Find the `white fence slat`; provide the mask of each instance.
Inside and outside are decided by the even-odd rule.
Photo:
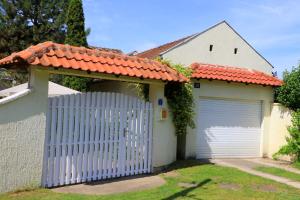
[[[73,151],[72,168],[72,176],[71,183],[76,183],[77,181],[78,173],[77,168],[78,170],[77,160],[78,162],[78,155],[79,147],[78,149],[79,134],[80,116],[79,117],[80,105],[80,96],[81,95],[77,94],[75,96],[75,106],[74,111],[75,109],[74,127],[74,134],[73,147]]]
[[[93,180],[97,180],[98,174],[98,160],[99,142],[100,128],[101,106],[101,93],[97,93],[96,100],[96,109],[95,130],[95,137],[94,141],[95,147],[93,154]]]
[[[103,177],[103,165],[104,143],[105,137],[104,133],[105,129],[105,113],[106,99],[106,93],[101,93],[101,122],[100,135],[100,139],[99,144],[100,142],[99,149],[99,162],[98,167],[99,165],[98,174],[98,179],[102,179]]]
[[[85,122],[85,126],[84,143],[83,161],[83,181],[85,181],[87,180],[88,172],[88,159],[89,143],[90,125],[90,116],[91,118],[90,111],[91,106],[90,108],[91,93],[89,92],[87,93],[86,102],[86,107]]]
[[[113,149],[112,166],[112,177],[116,177],[117,166],[118,156],[117,158],[118,154],[116,153],[118,153],[119,137],[119,125],[120,119],[119,114],[120,110],[119,108],[120,94],[117,93],[115,97],[115,101],[114,118],[114,123],[113,140]]]
[[[145,111],[144,110],[145,114],[144,133],[144,145],[145,143],[144,150],[144,171],[142,172],[146,173],[148,168],[148,151],[147,153],[148,147],[149,131],[149,119],[150,109],[150,105],[147,101]],[[151,118],[150,119],[151,121]]]
[[[65,95],[64,98],[63,104],[64,108],[63,112],[63,128],[62,145],[62,157],[61,162],[62,160],[61,168],[60,181],[60,185],[64,185],[65,184],[66,170],[66,157],[67,149],[66,143],[67,143],[68,125],[68,114],[69,96]]]
[[[63,96],[59,96],[58,99],[58,105],[57,110],[58,114],[57,119],[57,132],[55,148],[56,155],[55,156],[55,165],[54,178],[54,182],[53,186],[58,186],[60,181],[60,176],[59,178],[60,172],[60,168],[61,150],[61,143],[62,125],[62,121],[63,107],[62,109],[63,103]]]
[[[105,93],[101,92],[93,93],[87,93],[75,94],[49,98],[46,125],[46,130],[43,167],[42,185],[48,187],[78,183],[117,177],[151,172],[152,162],[152,137],[153,115],[152,104],[136,98],[122,94],[114,93]]]
[[[111,93],[111,105],[110,109],[109,130],[109,142],[108,159],[108,164],[107,169],[108,167],[108,173],[107,177],[110,178],[112,175],[112,165],[113,147],[113,143],[114,125],[114,118],[115,100],[115,93]]]
[[[67,147],[67,154],[66,171],[66,184],[69,184],[70,182],[71,173],[72,167],[71,168],[72,164],[72,145],[74,130],[74,95],[70,95],[69,112],[69,120],[68,118],[69,126],[68,136]]]
[[[91,112],[91,118],[90,129],[89,142],[89,146],[88,163],[88,181],[90,181],[92,180],[93,172],[93,155],[94,151],[95,133],[95,118],[96,100],[96,93],[94,92],[93,91],[92,95]]]
[[[103,179],[106,179],[107,177],[108,170],[107,165],[108,155],[109,133],[109,129],[110,109],[111,97],[110,93],[107,93],[106,99],[105,116],[104,121],[105,119],[105,129],[104,149],[103,167]]]
[[[82,169],[83,165],[82,166],[83,158],[84,143],[84,139],[85,121],[85,104],[86,94],[82,93],[80,97],[80,114],[79,131],[79,144],[78,161],[78,173],[77,182],[81,182],[82,180],[83,173]]]
[[[149,123],[148,140],[148,172],[149,174],[152,170],[152,165],[151,167],[152,159],[152,133],[153,117],[153,111],[152,106],[150,103],[150,108]]]

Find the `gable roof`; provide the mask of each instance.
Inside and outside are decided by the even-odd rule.
[[[125,76],[166,81],[172,81],[185,82],[189,80],[184,76],[168,66],[156,61],[144,58],[140,58],[135,56],[129,56],[119,52],[111,51],[108,49],[91,49],[83,47],[78,47],[67,45],[50,42],[48,41],[28,48],[17,53],[14,53],[7,57],[0,60],[0,66],[15,65],[22,65],[26,64],[31,65],[38,65],[48,67],[71,69],[94,72],[117,75],[121,75]]]
[[[207,79],[227,81],[238,82],[243,83],[263,85],[274,86],[280,86],[282,85],[282,81],[278,79],[277,78],[255,70],[237,67],[226,66],[220,65],[210,64],[198,63],[194,63],[191,65],[192,71],[192,76],[190,77],[197,79]]]
[[[63,95],[80,93],[80,92],[64,86],[57,84],[53,82],[49,81],[48,92],[48,96],[52,97],[53,96]],[[4,97],[12,95],[16,93],[24,90],[28,88],[28,82],[23,84],[22,84],[9,88],[2,90],[0,90],[0,97]]]
[[[222,24],[225,24],[236,34],[253,50],[273,68],[275,67],[265,58],[252,46],[231,26],[224,20],[214,25],[203,31],[180,39],[172,42],[167,43],[158,47],[147,50],[143,52],[137,54],[137,56],[145,58],[153,59],[164,54],[165,53],[179,46],[188,42],[202,34]]]

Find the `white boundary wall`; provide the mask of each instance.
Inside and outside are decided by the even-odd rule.
[[[32,68],[30,84],[32,91],[24,95],[0,105],[0,192],[4,192],[18,189],[22,189],[30,187],[36,187],[41,185],[42,166],[46,119],[48,87],[48,73],[45,71],[38,71]]]

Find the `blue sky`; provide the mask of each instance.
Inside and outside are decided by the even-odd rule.
[[[279,77],[285,69],[290,69],[298,64],[300,59],[300,1],[296,0],[253,0],[249,1],[239,0],[228,0],[224,1],[218,0],[122,0],[83,0],[86,23],[86,27],[91,27],[91,33],[88,38],[89,44],[94,46],[114,48],[120,49],[125,52],[136,50],[142,51],[180,38],[184,36],[199,32],[223,20],[225,20],[268,60],[274,65]]]

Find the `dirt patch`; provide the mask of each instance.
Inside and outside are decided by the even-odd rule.
[[[238,190],[241,188],[238,184],[230,183],[220,183],[219,186],[220,188],[225,189],[237,191]]]
[[[270,184],[266,185],[253,185],[251,186],[254,190],[266,192],[277,192],[278,190],[276,186],[272,185],[268,185]]]
[[[189,183],[182,182],[178,183],[178,187],[179,186],[183,188],[191,188],[199,186],[198,185],[194,183]]]
[[[177,177],[181,175],[176,171],[170,171],[162,174],[166,177]]]

